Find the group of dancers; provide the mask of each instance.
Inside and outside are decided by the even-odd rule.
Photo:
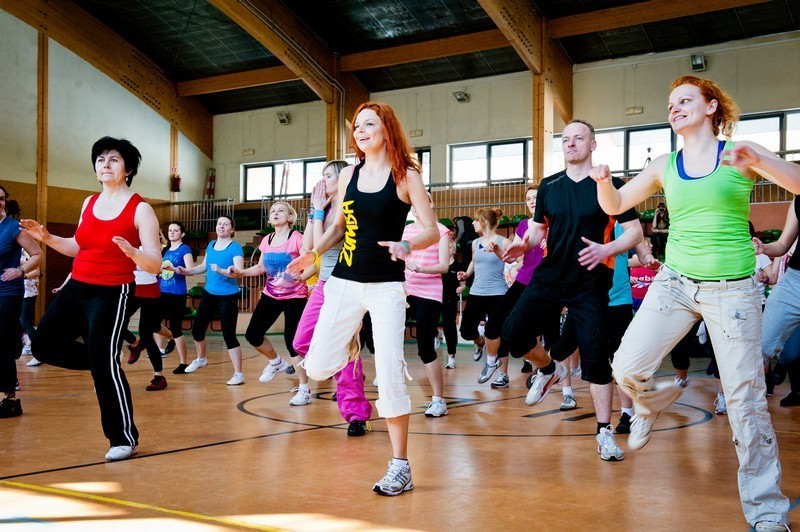
[[[714,82],[686,75],[673,82],[668,102],[670,126],[684,140],[682,150],[658,157],[626,184],[612,176],[608,167],[591,160],[596,146],[594,128],[582,119],[569,122],[560,137],[567,168],[525,191],[531,214],[511,241],[495,233],[500,212],[491,208],[478,210],[470,263],[463,271],[452,272],[453,248],[446,228],[439,224],[398,117],[388,105],[369,102],[358,107],[351,125],[357,166],[331,161],[311,197],[313,209],[304,235],[292,230],[298,215],[286,202],[273,203],[268,219],[275,231],[261,242],[259,263],[246,269],[231,218],[221,216],[202,262],[193,265],[190,253],[178,243],[182,227],[172,222],[165,280],[206,272],[206,282],[192,330],[198,357],[188,365],[178,317],[180,297],[175,297],[169,331],[153,321],[141,331],[143,337],[159,331],[173,337],[182,360],[175,373],[191,373],[206,366],[205,329],[218,314],[234,372],[228,385],[243,384],[241,347],[235,335],[240,277],[266,275],[265,286],[244,337],[268,360],[259,380],[266,382],[289,366],[264,334],[283,313],[286,346],[301,383],[290,403],[299,406],[312,402],[307,380],[336,379],[338,404],[353,436],[362,435],[373,410],[364,396],[358,333],[366,312],[371,316],[379,415],[386,419],[392,454],[386,473],[372,488],[378,495],[398,495],[413,488],[407,443],[411,408],[403,346],[409,302],[416,321],[419,352],[433,391],[427,417],[446,415],[441,368],[434,345],[439,318],[468,277],[473,276],[460,334],[475,343],[475,358],[487,354],[478,381],[487,382],[499,371],[491,387],[508,387],[508,355],[524,358],[534,366],[525,403],[538,405],[557,384],[565,385],[571,373],[566,360],[579,348],[582,380],[588,381],[597,421],[597,449],[602,460],[623,460],[611,420],[614,385],[619,385],[622,414],[615,433],[628,432],[628,451],[647,445],[657,418],[684,390],[677,382],[653,379],[661,361],[698,320],[703,319],[715,351],[739,464],[739,487],[745,519],[759,531],[788,530],[789,500],[780,492],[781,468],[765,397],[764,355],[774,357],[800,322],[798,259],[793,262],[766,307],[762,347],[762,312],[756,286],[754,245],[748,232],[749,200],[755,177],[762,176],[794,193],[800,193],[800,168],[754,143],[729,141],[737,116],[735,102]],[[103,192],[86,199],[74,237],[56,237],[34,220],[0,221],[0,338],[6,339],[12,313],[18,322],[22,275],[40,263],[39,241],[74,259],[72,276],[47,309],[32,339],[32,354],[45,364],[92,371],[111,461],[125,459],[137,452],[138,438],[128,384],[119,360],[134,287],[134,269],[152,275],[162,271],[157,219],[151,207],[130,189],[141,155],[128,141],[103,137],[93,146],[91,158]],[[635,206],[663,188],[670,214],[666,258],[634,317],[629,293],[614,292],[615,266],[634,248],[644,265],[659,265],[645,245]],[[0,382],[4,405],[14,402],[15,361],[4,344]],[[504,264],[518,262],[510,290],[503,275]],[[785,253],[786,241],[762,246],[769,254]],[[796,238],[798,209],[796,201],[790,215]],[[319,280],[309,296],[306,282],[316,274]],[[19,268],[20,247],[32,258]],[[568,316],[561,331],[558,322],[565,307]],[[409,209],[417,221],[406,226]],[[449,355],[446,367],[456,367]]]

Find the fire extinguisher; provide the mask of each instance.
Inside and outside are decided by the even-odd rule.
[[[181,190],[181,177],[177,174],[173,174],[170,179],[170,191],[173,192],[180,192]]]

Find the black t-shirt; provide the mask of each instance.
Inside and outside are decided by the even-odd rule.
[[[795,270],[800,270],[800,251],[796,250],[790,258],[788,262],[787,267]],[[796,215],[800,221],[800,202],[799,204],[796,196],[792,204],[791,208],[793,208]]]
[[[588,176],[578,182],[573,181],[564,171],[545,178],[540,184],[533,221],[547,226],[547,247],[545,257],[534,273],[533,280],[566,289],[585,286],[589,283],[600,283],[599,287],[610,289],[615,257],[611,256],[590,271],[578,263],[578,252],[588,246],[580,238],[582,237],[602,245],[614,239],[614,221],[622,223],[637,219],[638,215],[633,208],[615,217],[609,216],[600,207],[597,198],[597,183]],[[617,189],[625,184],[618,178],[613,178],[613,184]]]

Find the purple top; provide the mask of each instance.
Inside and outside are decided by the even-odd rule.
[[[537,246],[525,253],[523,259],[523,265],[519,270],[515,281],[528,286],[532,278],[534,271],[542,261],[544,257],[544,250],[541,246]],[[528,228],[529,223],[529,219],[525,219],[517,226],[516,235],[523,238]]]

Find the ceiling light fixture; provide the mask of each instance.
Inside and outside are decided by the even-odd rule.
[[[470,101],[470,95],[467,93],[463,91],[457,91],[452,93],[457,102],[462,103],[466,103]]]
[[[281,125],[286,125],[290,124],[291,119],[291,115],[287,112],[280,111],[278,112],[277,113],[277,117]]]

